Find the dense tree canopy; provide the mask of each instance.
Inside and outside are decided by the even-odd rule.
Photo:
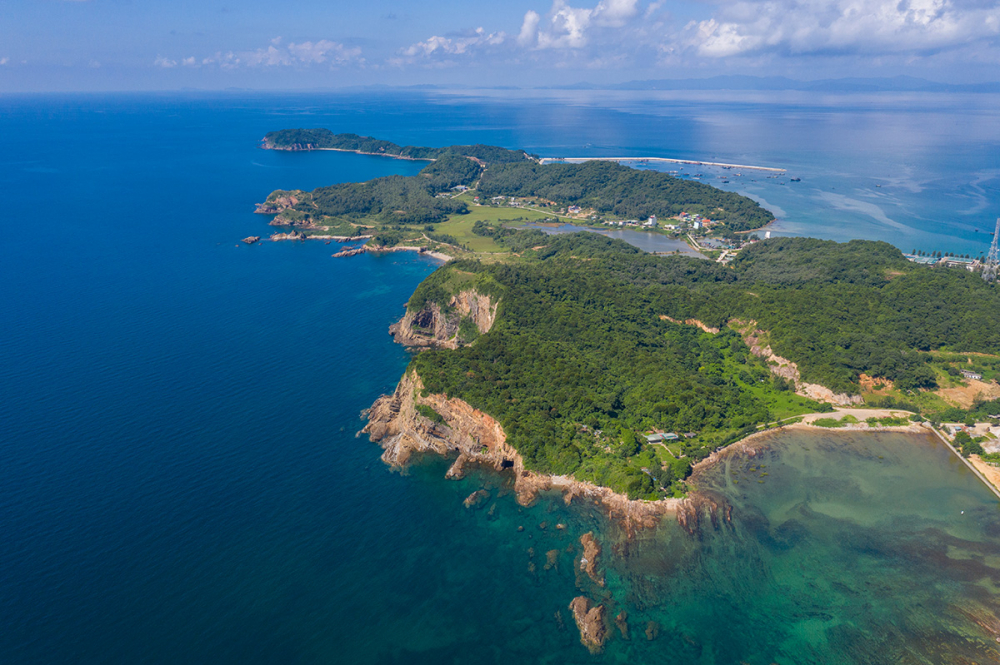
[[[942,347],[996,353],[1000,348],[1000,292],[969,272],[913,265],[887,244],[857,241],[845,244],[805,239],[777,239],[761,243],[741,256],[734,269],[687,257],[656,257],[596,234],[547,236],[537,231],[516,231],[480,226],[479,230],[521,252],[520,260],[501,263],[455,262],[435,273],[418,290],[410,306],[448,301],[457,275],[474,275],[502,299],[494,329],[465,348],[419,353],[412,362],[428,390],[462,398],[497,418],[530,468],[556,473],[572,473],[639,497],[670,493],[692,459],[772,418],[765,404],[789,385],[772,377],[765,362],[752,355],[738,332],[725,324],[754,320],[776,352],[798,363],[804,379],[856,393],[859,373],[886,377],[915,388],[934,384],[925,351]],[[683,457],[662,468],[647,445],[633,451],[632,434],[658,429],[700,434],[682,446]],[[697,319],[723,330],[715,335],[664,319]]]

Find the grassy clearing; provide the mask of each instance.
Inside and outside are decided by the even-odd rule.
[[[762,388],[758,390],[776,420],[783,420],[790,417],[817,412],[818,404],[813,400],[796,394],[790,391],[785,392],[765,394]]]
[[[477,253],[493,253],[506,252],[505,248],[495,243],[492,238],[475,235],[472,231],[472,227],[478,220],[495,225],[505,223],[539,221],[552,215],[528,209],[482,206],[470,206],[470,212],[465,215],[455,215],[451,217],[447,221],[437,225],[436,232],[453,236],[458,242],[467,246]]]
[[[847,415],[839,419],[833,417],[827,418],[822,418],[815,420],[811,423],[815,426],[830,428],[838,428],[843,427],[848,424],[856,424],[859,422],[857,418],[851,415]]]

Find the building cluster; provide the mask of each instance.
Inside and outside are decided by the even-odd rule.
[[[696,213],[690,213],[682,212],[674,218],[684,223],[685,223],[695,230],[705,229],[708,230],[718,223],[714,221]]]
[[[641,221],[636,219],[628,220],[608,220],[603,222],[605,225],[621,227],[631,227],[656,228],[658,225],[656,215],[650,217],[645,221]],[[676,228],[671,226],[663,227],[670,229]]]
[[[971,272],[976,270],[982,263],[976,258],[956,256],[923,256],[915,254],[904,254],[905,258],[914,263],[925,265],[931,265],[949,267],[963,267]]]

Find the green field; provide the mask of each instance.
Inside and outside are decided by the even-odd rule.
[[[453,215],[447,221],[437,225],[436,232],[453,236],[458,242],[467,246],[473,251],[479,253],[486,253],[507,252],[507,249],[495,243],[492,238],[475,235],[471,230],[477,220],[496,225],[507,223],[538,221],[547,218],[551,218],[551,214],[528,209],[484,206],[472,206],[469,213],[464,215]]]

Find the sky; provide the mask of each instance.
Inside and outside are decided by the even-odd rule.
[[[443,0],[307,0],[296,2],[245,0],[0,0],[0,93],[29,91],[227,89],[323,89],[365,85],[453,84],[495,86],[541,86],[588,82],[599,84],[648,79],[699,78],[720,75],[786,76],[801,79],[910,75],[943,82],[971,83],[1000,80],[1000,0],[506,0],[502,2]]]

